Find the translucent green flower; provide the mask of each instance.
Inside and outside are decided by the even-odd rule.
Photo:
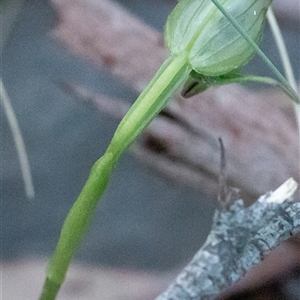
[[[199,73],[209,76],[218,76],[229,72],[240,67],[248,62],[254,53],[254,50],[245,39],[215,5],[211,0],[181,0],[174,9],[169,16],[165,28],[165,38],[166,44],[173,56],[183,52],[187,52],[189,62],[192,68]],[[265,21],[265,16],[268,8],[273,0],[219,0],[219,2],[228,12],[241,26],[248,35],[258,44]]]

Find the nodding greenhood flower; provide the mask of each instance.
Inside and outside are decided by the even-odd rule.
[[[197,72],[207,76],[218,76],[229,72],[240,67],[248,62],[254,53],[254,50],[245,39],[215,5],[211,0],[181,0],[170,14],[166,23],[165,30],[165,38],[166,44],[173,56],[183,52],[187,53],[189,63],[193,69]],[[227,11],[241,26],[248,35],[257,43],[259,42],[265,21],[265,16],[268,8],[273,0],[219,0],[219,2]]]

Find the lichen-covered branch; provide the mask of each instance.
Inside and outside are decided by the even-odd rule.
[[[289,179],[281,186],[273,192],[268,193],[260,197],[254,204],[249,207],[244,206],[243,200],[238,200],[228,206],[227,208],[216,211],[212,229],[204,245],[164,293],[159,296],[156,300],[192,300],[215,299],[219,293],[241,278],[253,265],[258,263],[269,251],[288,238],[300,231],[300,202],[293,202],[291,197],[297,188],[297,184],[293,179]]]

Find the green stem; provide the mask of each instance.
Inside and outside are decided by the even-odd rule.
[[[186,52],[174,57],[172,57],[166,60],[150,83],[136,101],[125,116],[118,127],[111,142],[103,156],[94,163],[87,181],[65,220],[61,232],[55,251],[48,265],[47,272],[42,294],[39,300],[51,300],[55,298],[65,278],[68,267],[80,242],[85,234],[100,198],[104,192],[109,181],[112,170],[118,161],[121,155],[134,140],[159,112],[166,104],[171,95],[180,87],[187,78],[192,68],[188,65]]]
[[[150,83],[135,102],[120,123],[108,148],[106,152],[112,152],[116,158],[117,156],[127,148],[138,135],[150,122],[165,106],[169,98],[185,81],[191,71],[191,68],[188,64],[187,54],[184,52],[173,58],[173,57],[168,58],[162,65]]]
[[[236,74],[236,75],[230,78],[231,77],[225,77],[219,76],[221,77],[216,77],[216,79],[207,77],[207,81],[209,85],[223,85],[233,83],[254,82],[264,83],[267,84],[275,86],[279,88],[289,96],[292,97],[292,96],[289,89],[287,89],[286,85],[285,85],[278,81],[272,78],[253,75],[243,74]]]
[[[275,15],[271,6],[270,6],[267,13],[267,17],[269,25],[274,37],[281,60],[284,70],[286,79],[294,90],[297,91],[297,85],[293,70],[291,63],[283,37],[275,16]]]
[[[270,7],[267,13],[267,16],[269,24],[275,40],[285,73],[287,80],[290,84],[290,85],[294,90],[299,92],[293,70],[289,57],[285,43],[280,29],[278,24],[274,13],[272,9],[272,7]],[[298,131],[300,131],[300,111],[299,102],[297,103],[294,102],[294,106],[295,116],[297,121],[298,127]]]

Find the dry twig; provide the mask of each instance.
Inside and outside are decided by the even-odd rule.
[[[166,291],[157,298],[157,300],[184,300],[215,299],[222,291],[230,286],[239,279],[257,263],[272,249],[292,235],[300,231],[300,202],[294,203],[291,198],[297,187],[297,183],[292,179],[291,178],[272,193],[268,193],[259,198],[254,204],[247,208],[245,208],[242,200],[237,200],[226,209],[224,211],[220,210],[215,212],[213,227],[205,243],[190,262],[178,276],[174,283],[170,285]]]

